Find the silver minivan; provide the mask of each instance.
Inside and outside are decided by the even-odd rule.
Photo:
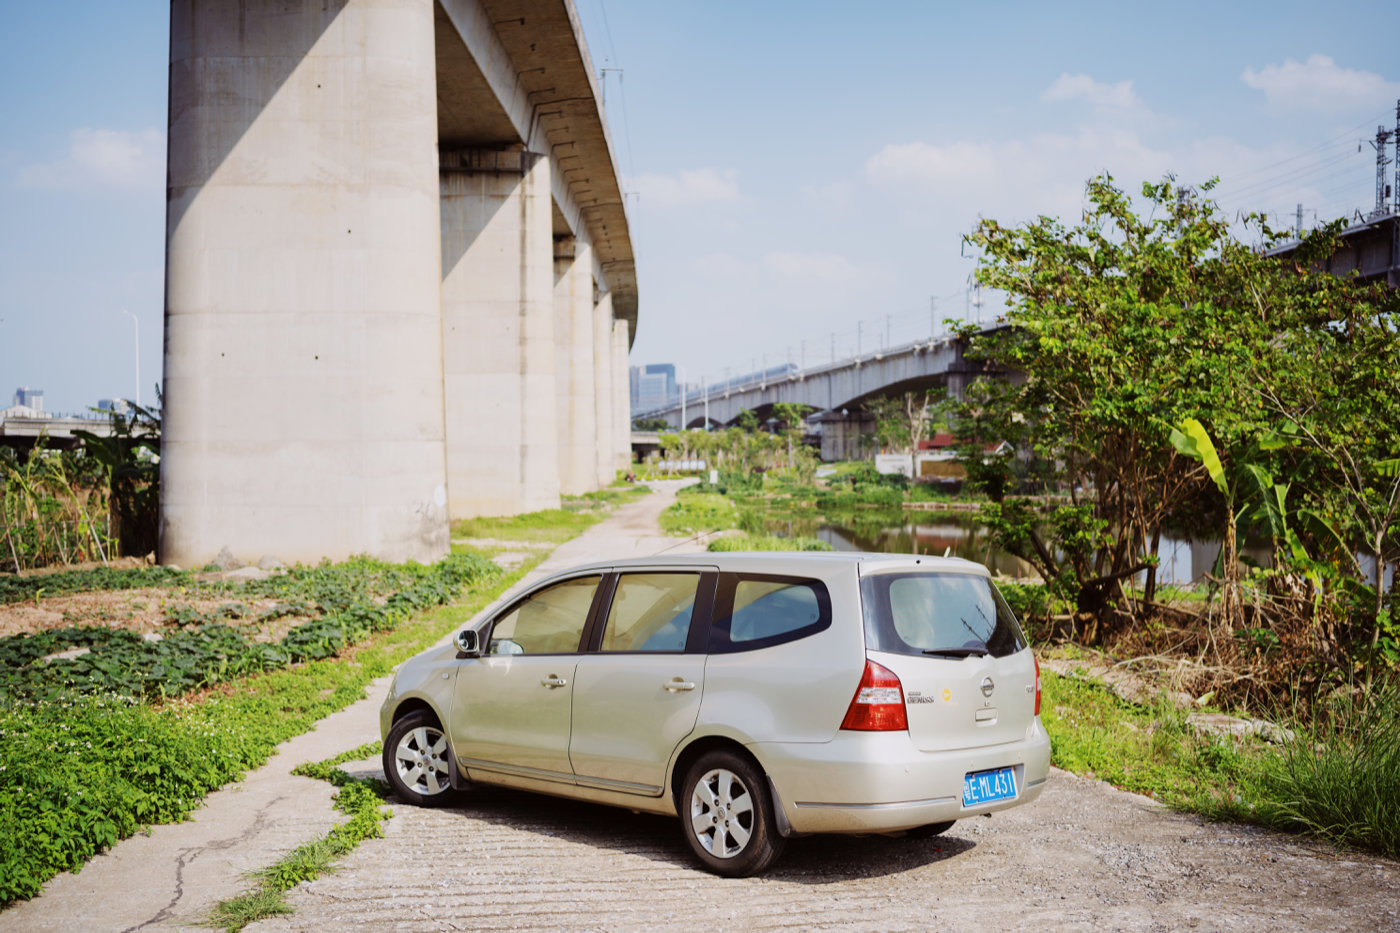
[[[905,833],[919,838],[944,832],[957,820],[1029,802],[1041,793],[1049,769],[1050,741],[1039,719],[1039,667],[1011,610],[981,565],[958,559],[860,553],[724,553],[624,560],[581,566],[550,577],[482,612],[446,645],[428,650],[400,666],[381,711],[384,771],[397,796],[415,804],[435,806],[471,783],[493,784],[679,817],[687,844],[707,870],[730,877],[756,874],[774,863],[788,837],[811,833]]]

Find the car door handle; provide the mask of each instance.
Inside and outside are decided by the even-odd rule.
[[[677,678],[663,685],[665,689],[672,692],[690,691],[695,689],[696,683],[683,681],[679,678]]]
[[[550,675],[540,681],[541,685],[548,687],[552,689],[567,685],[568,681],[555,675]]]

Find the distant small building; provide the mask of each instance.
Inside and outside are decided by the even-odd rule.
[[[877,455],[875,462],[876,469],[882,473],[901,473],[905,476],[929,482],[960,482],[966,478],[966,470],[959,461],[957,446],[959,441],[950,434],[940,433],[919,443],[918,449],[914,455],[903,454]],[[1003,440],[982,445],[983,458],[1013,455],[1016,449],[1008,441]]]

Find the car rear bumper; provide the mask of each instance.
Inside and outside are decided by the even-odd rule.
[[[1050,763],[1050,741],[1038,718],[1021,741],[985,747],[924,753],[913,746],[906,733],[841,732],[827,743],[757,743],[749,747],[770,777],[788,825],[793,833],[840,832],[889,832],[1001,810],[1034,800],[1042,791]],[[1006,767],[1015,769],[1016,798],[964,808],[962,798],[965,774]]]

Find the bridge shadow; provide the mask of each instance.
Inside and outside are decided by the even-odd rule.
[[[707,874],[699,865],[682,838],[678,819],[496,787],[478,785],[464,792],[445,810],[492,825],[564,840],[572,844],[637,855],[656,862]],[[801,884],[819,885],[890,876],[953,859],[975,849],[976,843],[957,834],[956,827],[947,834],[927,840],[885,836],[816,835],[789,839],[783,855],[764,878]]]
[[[194,140],[187,152],[168,144],[167,171],[167,233],[175,231],[197,195],[231,155],[266,108],[348,5],[349,0],[325,0],[320,5],[298,4],[286,13],[287,4],[273,0],[251,0],[237,4],[209,4],[194,0],[179,0],[171,5],[169,83],[169,128],[171,141]]]

